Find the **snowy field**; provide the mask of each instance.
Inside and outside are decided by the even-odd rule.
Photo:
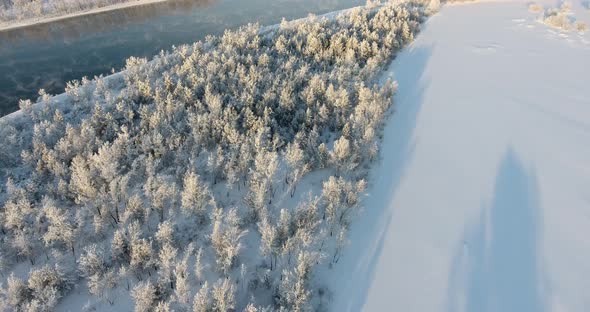
[[[537,21],[539,14],[529,12],[525,1],[491,2],[446,5],[436,16],[430,18],[415,42],[398,57],[390,69],[399,83],[399,91],[395,98],[397,111],[387,123],[382,149],[381,163],[374,168],[364,214],[352,225],[351,241],[339,264],[327,279],[335,290],[333,311],[586,311],[590,309],[590,239],[587,234],[590,224],[590,100],[588,89],[590,62],[590,33],[561,32]],[[573,1],[568,20],[590,23],[588,3]],[[558,2],[546,1],[540,5],[555,7]]]
[[[238,61],[257,70],[235,72],[249,75],[259,70],[283,83],[290,68],[268,60],[300,41],[313,48],[314,36],[351,37],[347,32],[383,28],[360,41],[379,41],[372,44],[348,44],[352,52],[341,57],[339,46],[292,50],[302,52],[292,62],[310,62],[317,78],[300,71],[293,90],[302,89],[295,106],[316,108],[307,118],[324,128],[324,123],[336,123],[321,135],[310,135],[302,130],[294,139],[287,130],[268,136],[261,130],[217,139],[207,127],[197,128],[222,108],[250,100],[238,96],[255,92],[228,78],[218,81],[214,64],[233,64],[210,52],[218,41],[181,47],[152,61],[131,58],[129,70],[101,81],[84,84],[48,101],[64,109],[64,115],[45,113],[40,105],[25,102],[24,111],[4,117],[1,132],[13,135],[26,152],[19,157],[36,160],[21,164],[18,154],[0,151],[2,171],[17,181],[0,198],[10,209],[0,241],[8,252],[0,254],[0,273],[16,273],[7,306],[28,307],[32,297],[39,305],[59,311],[469,311],[470,312],[588,311],[590,307],[590,100],[587,92],[590,59],[590,33],[582,31],[590,23],[590,2],[485,1],[448,4],[418,28],[422,7],[389,8],[363,26],[373,7],[325,15],[323,23],[311,18],[261,31],[253,27],[224,35],[224,46],[233,47]],[[379,150],[379,160],[372,164],[391,88],[369,90],[361,86],[372,79],[394,54],[397,56],[380,80],[396,79],[395,111],[387,120]],[[216,93],[192,94],[181,87],[217,82],[240,101],[222,102]],[[334,88],[318,87],[327,81],[342,83],[342,89],[355,90],[352,103],[358,108],[350,115]],[[254,119],[263,125],[299,126],[280,119],[290,109],[278,107]],[[67,271],[55,286],[40,283],[65,263]],[[80,144],[78,137],[94,132],[77,118],[96,125],[100,139]],[[179,149],[157,145],[161,137],[179,134]],[[116,137],[101,126],[111,122],[120,122]],[[201,116],[186,121],[186,102]],[[362,55],[353,72],[342,62]],[[316,107],[322,102],[314,97],[332,99],[334,108]],[[258,53],[262,47],[269,53],[257,55],[253,66],[247,52]],[[258,83],[272,91],[291,86]],[[66,131],[60,124],[66,118],[77,128]],[[63,137],[69,149],[60,148],[53,136]],[[116,183],[105,183],[113,173],[124,176]],[[69,229],[73,238],[66,241],[59,226]],[[81,104],[97,99],[104,102],[88,108]],[[241,150],[220,150],[241,141]],[[364,189],[365,170],[370,167],[368,188]],[[36,130],[22,122],[37,119]],[[160,94],[168,93],[166,105],[160,105]],[[262,39],[261,47],[243,45]],[[338,64],[332,73],[323,64]],[[349,23],[335,15],[350,14]],[[398,55],[398,48],[416,39]],[[212,69],[203,71],[205,59]],[[195,97],[208,105],[194,104]],[[365,124],[369,132],[356,130]],[[345,179],[327,179],[331,174]]]

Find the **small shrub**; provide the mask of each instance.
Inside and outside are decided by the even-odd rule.
[[[528,7],[528,11],[532,13],[540,13],[544,10],[542,6],[536,3],[530,3]]]
[[[572,25],[568,16],[565,14],[561,12],[552,11],[547,15],[543,18],[543,22],[547,25],[553,27],[566,31],[570,31],[572,29]]]

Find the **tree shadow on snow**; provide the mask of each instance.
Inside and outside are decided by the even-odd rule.
[[[379,260],[391,220],[393,198],[412,157],[414,146],[414,131],[417,119],[423,100],[422,94],[430,82],[424,77],[424,71],[432,52],[432,47],[412,46],[405,49],[390,66],[399,85],[398,91],[394,98],[394,114],[387,119],[383,137],[380,147],[380,161],[372,168],[369,180],[371,184],[370,192],[363,203],[364,209],[361,214],[352,224],[349,236],[350,243],[345,250],[343,256],[331,274],[336,280],[334,288],[338,295],[332,303],[332,311],[360,311],[365,304],[370,286],[374,278],[374,270]]]
[[[534,173],[527,172],[514,153],[510,149],[504,157],[497,173],[493,200],[488,210],[484,209],[478,224],[467,235],[454,260],[450,278],[448,311],[487,312],[497,311],[508,312],[539,312],[544,310],[540,288],[538,252],[539,240],[538,231],[539,214],[537,185]]]

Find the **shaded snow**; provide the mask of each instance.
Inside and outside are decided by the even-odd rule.
[[[395,98],[397,111],[388,122],[381,151],[382,160],[372,172],[371,186],[363,215],[352,225],[350,244],[338,265],[325,277],[329,286],[334,289],[332,311],[587,311],[590,306],[590,240],[587,235],[590,224],[590,144],[590,99],[588,95],[588,71],[590,67],[590,34],[555,30],[536,21],[537,16],[528,12],[526,1],[511,2],[485,2],[445,6],[439,14],[430,18],[415,42],[395,60],[390,71],[399,82],[399,91]],[[576,21],[590,23],[590,16],[581,3],[572,2]],[[542,5],[553,6],[557,3],[545,1]]]

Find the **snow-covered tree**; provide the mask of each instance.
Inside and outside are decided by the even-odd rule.
[[[93,275],[97,275],[101,276],[107,269],[106,257],[104,251],[96,245],[94,244],[85,247],[81,256],[78,261],[79,270],[82,272],[83,276],[89,277]]]
[[[174,286],[176,300],[181,305],[186,308],[189,303],[191,294],[190,276],[190,272],[188,269],[188,264],[189,258],[193,251],[192,245],[189,245],[182,260],[176,264],[174,270],[175,288]]]
[[[181,206],[184,213],[188,216],[195,216],[197,220],[201,223],[205,220],[206,214],[206,208],[210,198],[210,192],[206,184],[203,183],[198,175],[193,172],[187,172],[184,177],[183,189],[181,195]]]
[[[88,281],[88,286],[90,293],[98,298],[107,302],[113,306],[115,297],[114,290],[118,282],[118,278],[117,273],[115,273],[113,269],[109,269],[109,270],[103,273],[97,273],[89,276]]]
[[[334,146],[333,150],[331,154],[332,161],[338,170],[338,172],[349,169],[351,166],[351,145],[349,140],[344,137],[340,137],[339,139],[334,142]]]
[[[117,229],[114,234],[111,244],[111,254],[114,261],[130,261],[130,244],[127,238],[122,229]]]
[[[155,232],[155,237],[160,245],[163,246],[168,245],[173,246],[176,244],[176,240],[174,236],[174,227],[172,221],[168,220],[165,221],[158,224],[158,229],[156,233]]]
[[[195,256],[195,262],[194,267],[195,279],[201,283],[202,283],[204,266],[202,260],[203,262],[202,256],[203,258],[203,250],[201,246],[197,251],[197,252]]]
[[[309,166],[305,161],[305,156],[304,152],[297,143],[287,145],[285,153],[285,158],[289,166],[289,171],[286,180],[289,185],[291,198],[293,197],[297,184],[303,175],[309,170]]]
[[[42,311],[52,310],[61,296],[70,288],[70,284],[66,277],[59,267],[51,267],[47,265],[37,269],[30,270],[27,286],[34,299],[30,302],[35,304]]]
[[[177,192],[175,184],[169,182],[165,179],[159,176],[155,177],[150,176],[146,182],[144,189],[145,194],[147,198],[149,198],[153,207],[158,213],[160,222],[164,221],[165,214],[166,208],[172,207],[176,198]]]
[[[144,281],[137,284],[133,289],[131,293],[135,303],[134,310],[136,312],[149,312],[155,304],[155,302],[157,299],[156,287],[149,281]]]
[[[75,246],[77,235],[79,231],[76,224],[68,214],[68,211],[57,207],[54,201],[50,199],[46,199],[43,208],[45,215],[48,221],[48,227],[46,232],[43,237],[43,239],[47,245],[54,243],[61,243],[75,255]]]
[[[278,253],[278,249],[277,232],[276,227],[272,225],[269,221],[267,217],[264,217],[261,222],[258,223],[258,230],[261,235],[260,253],[264,256],[268,256],[270,261],[270,269],[273,270],[273,261],[276,257]]]
[[[235,208],[231,208],[228,212],[224,214],[218,211],[213,219],[214,219],[213,227],[211,237],[211,242],[216,254],[216,260],[218,268],[221,272],[227,275],[235,263],[242,248],[242,244],[241,239],[248,231],[240,229],[240,219]]]
[[[213,301],[213,310],[218,312],[227,311],[232,311],[235,307],[235,288],[234,284],[230,280],[226,278],[222,278],[215,283],[211,293]]]
[[[138,275],[146,271],[150,270],[154,262],[153,256],[152,242],[142,238],[141,239],[133,240],[132,239],[130,249],[131,249],[130,266],[135,270]]]
[[[196,294],[193,303],[193,312],[206,312],[211,310],[212,306],[209,287],[207,282],[205,282]]]
[[[160,279],[159,278],[160,285],[164,285],[163,287],[174,288],[173,275],[173,266],[175,262],[176,258],[178,254],[178,250],[174,247],[166,243],[160,248],[159,253],[159,258],[158,263],[159,267],[159,271],[158,271]]]
[[[94,176],[90,170],[90,169],[85,158],[80,156],[76,156],[72,161],[71,170],[72,173],[70,183],[70,188],[75,197],[77,201],[83,203],[90,202],[96,198],[98,194],[98,192]]]

